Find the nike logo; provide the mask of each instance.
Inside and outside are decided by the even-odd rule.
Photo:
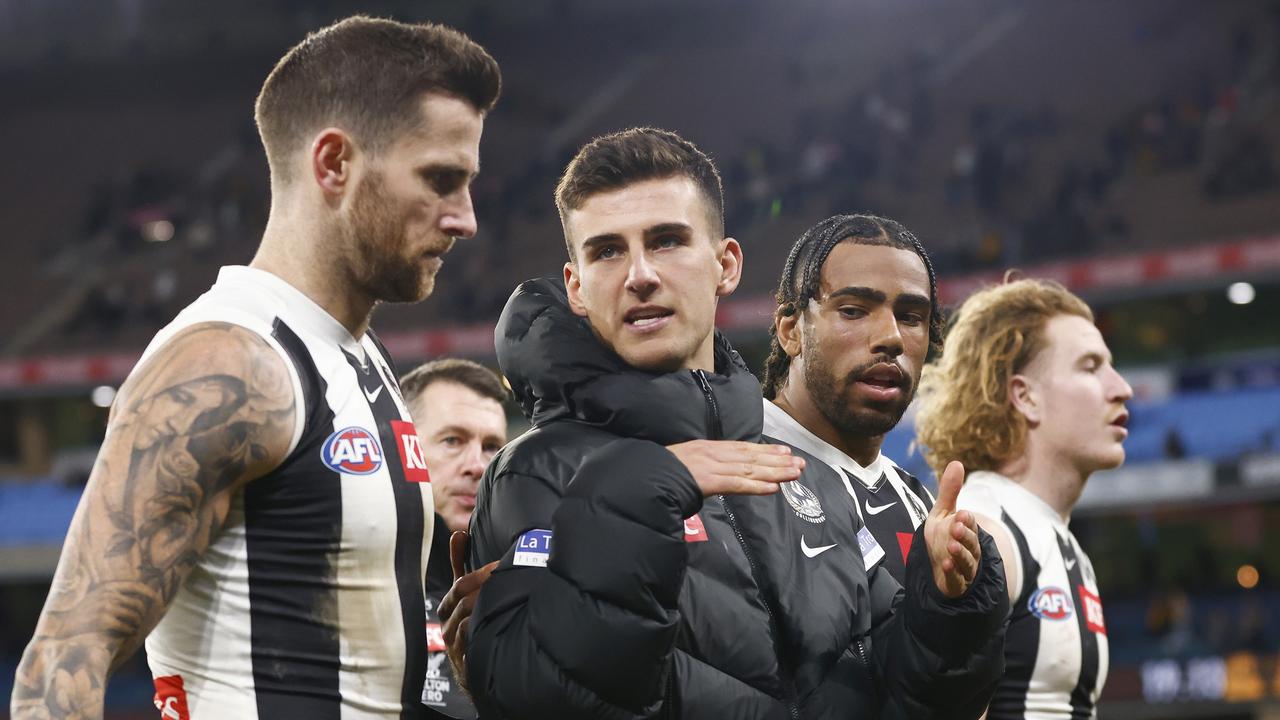
[[[1067,560],[1065,564],[1068,571],[1073,570],[1075,566],[1077,561],[1073,558],[1074,559]]]
[[[371,393],[369,390],[362,388],[367,399],[370,403],[374,403],[380,395],[384,387],[380,385],[373,391]]]
[[[837,544],[833,544],[814,548],[808,546],[806,540],[802,534],[801,545],[802,551],[806,557],[811,558],[816,557],[824,552],[837,546]]]
[[[895,501],[881,506],[872,506],[869,501],[865,501],[865,506],[867,513],[874,516],[892,507],[897,504]]]

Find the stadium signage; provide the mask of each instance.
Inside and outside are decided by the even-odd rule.
[[[1251,702],[1280,699],[1280,657],[1259,655],[1247,651],[1224,656],[1205,656],[1185,660],[1165,659],[1149,661],[1142,664],[1139,670],[1142,700],[1148,703],[1178,703],[1211,701],[1234,702]]]
[[[1195,247],[1032,266],[1024,269],[1025,276],[1051,278],[1064,283],[1070,289],[1081,294],[1181,282],[1264,273],[1280,268],[1280,234],[1213,243]],[[38,357],[0,361],[0,391],[19,391],[31,388],[78,388],[121,381],[135,365],[141,353],[109,353],[54,357]],[[443,355],[492,357],[494,324],[488,323],[426,331],[388,333],[381,336],[390,353],[402,362]],[[764,330],[771,321],[775,304],[769,295],[760,295],[721,302],[717,312],[717,325],[726,330]],[[938,285],[939,300],[947,304],[956,302],[982,286],[999,283],[1004,273],[997,271],[940,279]]]
[[[1249,456],[1241,460],[1239,473],[1241,481],[1245,486],[1258,487],[1280,485],[1280,453],[1269,453]]]
[[[1082,494],[1077,507],[1083,508],[1181,501],[1208,496],[1215,489],[1215,467],[1213,461],[1202,459],[1150,463],[1095,473]]]

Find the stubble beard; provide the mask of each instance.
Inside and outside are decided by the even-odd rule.
[[[899,423],[914,395],[915,381],[910,382],[901,400],[895,403],[877,403],[875,407],[858,406],[853,397],[853,386],[858,375],[879,360],[853,369],[845,378],[837,380],[833,371],[812,343],[806,342],[805,353],[805,385],[812,402],[833,427],[843,434],[864,437],[883,436]]]
[[[404,303],[418,302],[430,295],[434,285],[434,276],[425,272],[420,264],[406,257],[405,249],[408,244],[401,212],[387,196],[384,179],[380,173],[373,173],[357,188],[346,230],[345,240],[354,251],[355,257],[352,275],[356,285],[362,292],[378,301]]]

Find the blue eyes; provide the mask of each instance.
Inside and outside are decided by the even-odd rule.
[[[659,237],[652,242],[653,247],[659,249],[668,249],[680,246],[684,243],[681,237],[671,235]],[[621,253],[621,249],[615,246],[605,246],[596,251],[592,258],[596,260],[606,260],[616,257]]]

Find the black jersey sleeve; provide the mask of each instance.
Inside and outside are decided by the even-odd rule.
[[[881,717],[919,720],[924,718],[975,719],[983,714],[1004,668],[1003,651],[1009,604],[1001,558],[990,535],[979,530],[982,558],[977,576],[966,594],[951,600],[940,594],[933,580],[922,526],[916,533],[908,556],[905,588],[899,587],[882,565],[869,574],[873,616],[872,649],[885,691],[886,703]]]

